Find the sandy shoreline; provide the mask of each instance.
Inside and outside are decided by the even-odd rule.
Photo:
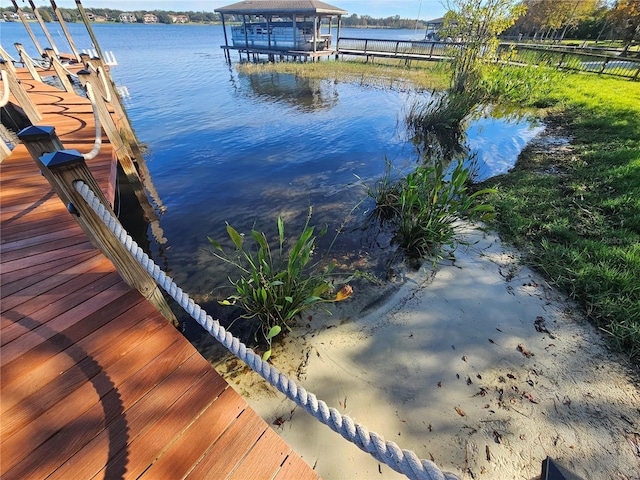
[[[423,270],[410,278],[382,304],[361,313],[375,291],[342,303],[330,318],[320,313],[290,336],[274,351],[273,364],[333,407],[405,449],[413,450],[419,457],[434,460],[440,468],[468,479],[532,479],[538,477],[542,460],[549,456],[584,479],[640,479],[640,391],[637,377],[623,367],[616,356],[607,352],[601,334],[581,317],[578,310],[500,244],[498,237],[470,229],[463,234],[470,246],[458,247],[455,261],[443,264],[434,276]],[[293,404],[238,362],[218,364],[217,368],[264,419],[327,480],[358,478],[404,478],[346,441]]]

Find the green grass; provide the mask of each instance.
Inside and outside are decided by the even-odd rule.
[[[523,250],[532,264],[580,304],[595,323],[610,335],[613,345],[636,363],[640,363],[640,83],[591,75],[566,75],[541,102],[554,105],[545,112],[548,122],[563,128],[572,139],[572,148],[525,151],[511,173],[487,181],[484,186],[497,187],[498,193],[489,198],[498,213],[495,224],[504,236]]]

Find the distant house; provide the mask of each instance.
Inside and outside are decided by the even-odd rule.
[[[158,23],[158,17],[154,14],[150,13],[146,13],[143,17],[143,22],[146,24]]]
[[[170,20],[171,18],[172,23],[180,23],[184,24],[185,23],[189,23],[189,17],[186,15],[169,15]]]
[[[124,12],[119,15],[119,21],[123,23],[135,23],[138,21],[137,20],[134,13],[129,12]]]

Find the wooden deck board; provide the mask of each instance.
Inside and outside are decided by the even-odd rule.
[[[127,287],[108,260],[93,248],[71,214],[56,196],[23,145],[19,145],[0,164],[0,345],[0,449],[2,456],[0,475],[3,479],[50,478],[148,478],[223,478],[234,473],[237,478],[274,478],[317,479],[317,475],[246,403],[215,371],[207,361],[139,293]],[[31,80],[19,69],[22,84],[39,106],[43,119],[40,125],[54,125],[65,148],[87,153],[93,147],[94,121],[88,100]],[[87,164],[110,201],[114,200],[116,164],[108,140],[104,137],[101,153]]]

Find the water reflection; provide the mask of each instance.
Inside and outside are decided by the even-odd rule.
[[[291,74],[281,73],[256,73],[248,74],[240,73],[239,77],[242,90],[247,94],[261,100],[282,102],[298,109],[302,112],[311,112],[321,110],[329,110],[337,105],[339,98],[338,91],[334,83],[330,81],[303,77]]]

